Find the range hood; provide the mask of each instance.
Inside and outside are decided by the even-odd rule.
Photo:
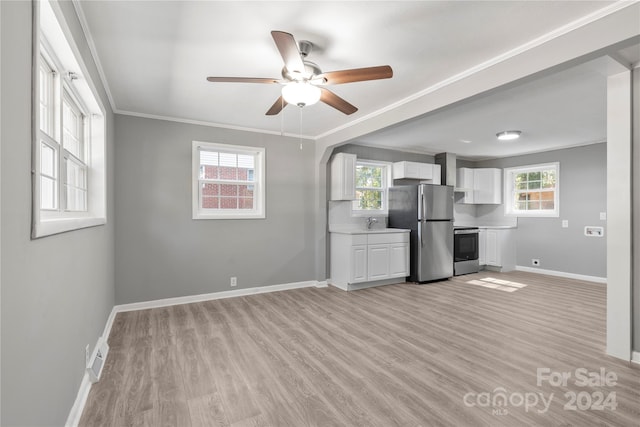
[[[454,188],[454,192],[469,192],[473,191],[473,189],[457,187],[457,158],[455,153],[440,153],[435,155],[435,163],[441,165],[441,184],[455,187]]]

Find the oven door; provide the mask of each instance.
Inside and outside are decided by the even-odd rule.
[[[456,262],[460,261],[477,260],[479,255],[478,252],[478,243],[479,237],[478,230],[456,230],[454,236],[454,261]]]

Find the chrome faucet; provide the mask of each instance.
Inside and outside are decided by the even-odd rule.
[[[377,218],[372,217],[368,217],[366,221],[367,221],[367,229],[371,229],[373,224],[378,222]]]

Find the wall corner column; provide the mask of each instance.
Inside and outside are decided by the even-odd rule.
[[[633,274],[632,195],[632,176],[633,172],[632,157],[632,72],[627,70],[608,77],[607,88],[607,210],[608,214],[607,225],[608,232],[607,245],[607,296],[606,319],[606,353],[610,355],[627,361],[631,359],[632,345],[632,292]]]

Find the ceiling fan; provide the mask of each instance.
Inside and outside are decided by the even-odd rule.
[[[282,79],[272,78],[218,77],[207,77],[208,82],[252,83],[283,84],[282,94],[265,114],[268,115],[277,115],[289,103],[303,107],[321,101],[347,115],[354,113],[359,109],[323,86],[328,85],[392,78],[393,74],[392,68],[388,65],[327,72],[322,72],[318,65],[305,59],[315,46],[310,42],[305,40],[298,44],[291,34],[280,31],[271,31],[271,34],[284,61],[284,66],[282,70]]]

